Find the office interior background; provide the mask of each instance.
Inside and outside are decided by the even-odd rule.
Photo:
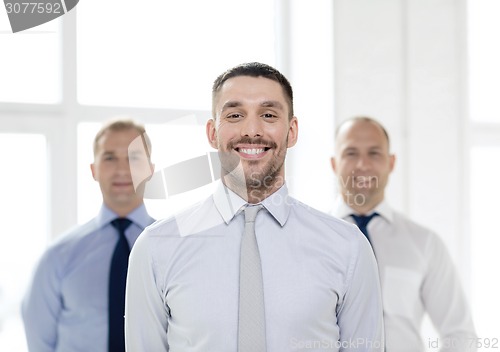
[[[140,1],[108,0],[104,2],[80,1],[74,10],[52,22],[12,35],[6,13],[0,10],[0,141],[2,201],[2,233],[0,237],[0,351],[26,351],[19,306],[33,269],[43,250],[66,230],[93,217],[100,206],[100,192],[90,173],[93,137],[103,120],[124,114],[145,123],[153,143],[153,158],[157,169],[209,152],[204,124],[211,115],[211,84],[218,74],[239,63],[260,60],[284,72],[294,86],[296,115],[299,119],[299,143],[287,154],[287,181],[292,195],[324,211],[329,211],[336,194],[336,181],[328,161],[333,153],[335,124],[356,114],[375,117],[387,127],[397,159],[387,194],[390,205],[437,232],[447,244],[468,295],[479,338],[500,338],[500,290],[495,273],[500,267],[500,235],[494,222],[500,196],[500,110],[499,106],[500,54],[498,43],[500,4],[498,0],[196,0],[170,1],[148,0]],[[157,218],[164,217],[208,192],[203,188],[177,196],[145,200],[149,211]],[[425,339],[433,337],[432,325],[424,323]]]

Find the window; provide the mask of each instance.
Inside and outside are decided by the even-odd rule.
[[[110,0],[105,2],[93,2],[81,3],[78,8],[78,99],[82,104],[99,105],[172,108],[209,110],[211,103],[210,86],[216,76],[231,66],[248,61],[260,61],[275,64],[275,42],[274,27],[275,19],[273,3],[267,0],[255,0],[250,3],[243,0],[200,0],[166,1],[158,0],[134,1]]]
[[[47,209],[47,155],[46,141],[43,135],[0,133],[0,157],[4,166],[3,170],[0,174],[0,184],[2,188],[2,199],[0,212],[9,220],[2,223],[2,235],[4,239],[0,248],[0,351],[21,351],[26,350],[24,332],[19,314],[21,301],[32,273],[33,267],[47,243],[48,214]]]
[[[61,39],[60,20],[55,20],[29,30],[13,35],[5,11],[0,11],[0,47],[2,51],[0,58],[0,75],[2,83],[0,87],[0,102],[33,103],[52,104],[61,102],[62,82],[62,76],[60,71],[61,63]]]
[[[500,288],[497,284],[493,284],[492,270],[500,266],[497,252],[500,247],[500,238],[497,230],[498,207],[493,205],[500,199],[500,186],[497,181],[500,174],[500,145],[495,147],[473,147],[471,151],[471,160],[470,175],[471,187],[470,191],[471,203],[472,244],[471,248],[473,277],[472,282],[473,306],[475,314],[475,321],[479,337],[497,337],[499,324],[499,317],[490,312],[500,312],[500,303],[498,299],[500,295]]]
[[[492,276],[493,271],[500,266],[500,259],[496,251],[500,244],[496,223],[500,186],[496,179],[500,171],[500,108],[498,102],[498,82],[500,78],[500,50],[496,44],[500,26],[496,16],[500,10],[500,2],[493,0],[468,0],[469,54],[470,138],[469,164],[470,196],[469,212],[471,216],[470,229],[471,258],[472,308],[479,338],[498,338],[499,318],[491,313],[500,311],[499,295],[500,291]]]
[[[500,47],[496,44],[498,40],[498,35],[500,28],[497,17],[500,12],[500,2],[496,0],[469,0],[468,15],[469,13],[469,47],[470,73],[469,77],[470,93],[471,119],[476,122],[481,122],[500,123],[500,106],[498,103],[498,83],[500,79]]]

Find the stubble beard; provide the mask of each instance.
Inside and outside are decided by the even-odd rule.
[[[286,153],[286,149],[287,141],[285,141],[284,147],[279,151],[277,155],[273,155],[271,160],[264,165],[261,170],[252,170],[254,165],[256,166],[262,161],[255,161],[247,160],[243,163],[239,157],[233,153],[235,143],[229,143],[224,150],[219,145],[219,155],[222,167],[222,175],[226,185],[230,188],[234,188],[239,190],[239,194],[246,192],[249,198],[262,198],[272,193],[284,183],[283,170]],[[262,143],[270,146],[272,150],[277,150],[277,145],[273,142],[264,143],[254,141],[255,144]],[[237,142],[242,144],[242,141]]]

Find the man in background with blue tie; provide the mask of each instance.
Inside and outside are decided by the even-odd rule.
[[[145,182],[134,182],[138,180],[147,180],[154,168],[150,158],[151,144],[143,126],[131,120],[114,120],[105,124],[97,134],[94,141],[94,161],[91,167],[93,177],[99,184],[104,202],[97,216],[84,225],[74,228],[51,245],[43,255],[35,271],[33,280],[23,301],[22,312],[29,352],[74,352],[78,351],[107,352],[124,352],[124,310],[125,288],[129,252],[140,233],[155,220],[148,215],[143,202]]]
[[[344,121],[337,129],[335,143],[335,155],[331,160],[332,167],[339,181],[340,196],[332,214],[358,225],[372,245],[378,263],[383,299],[386,348],[386,352],[422,352],[427,350],[423,342],[428,340],[419,336],[424,314],[428,314],[440,336],[438,345],[440,351],[452,351],[456,352],[475,351],[476,337],[470,311],[457,274],[451,259],[443,243],[437,235],[390,208],[384,198],[384,192],[395,163],[395,156],[390,153],[389,137],[385,128],[377,121],[368,117],[357,117]]]

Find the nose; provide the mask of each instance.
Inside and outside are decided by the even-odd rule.
[[[117,163],[117,172],[121,174],[130,174],[130,166],[129,159],[127,158],[119,158],[118,162]]]
[[[241,135],[253,138],[254,137],[261,137],[263,134],[263,122],[260,116],[254,115],[249,115],[244,119],[243,124],[241,130]]]
[[[365,171],[369,170],[370,166],[370,161],[368,156],[362,155],[358,158],[356,165],[356,168],[361,171]]]

